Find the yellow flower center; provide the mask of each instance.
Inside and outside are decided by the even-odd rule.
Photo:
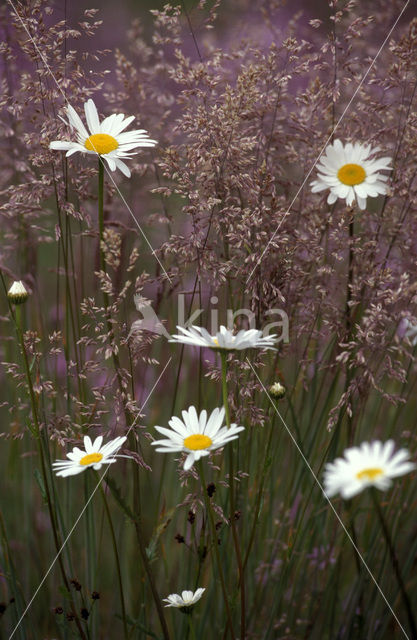
[[[361,471],[356,474],[357,479],[362,480],[367,480],[371,481],[374,480],[383,474],[383,469],[379,468],[368,468]]]
[[[200,450],[209,448],[213,441],[207,436],[203,434],[194,434],[184,439],[184,445],[187,449],[194,450]]]
[[[366,173],[362,166],[355,164],[347,164],[342,166],[339,170],[337,174],[339,180],[344,184],[349,186],[353,186],[362,183],[366,177]]]
[[[103,459],[103,455],[99,453],[95,452],[94,453],[88,454],[83,457],[79,462],[80,465],[85,466],[95,463],[99,462]]]
[[[119,144],[115,138],[107,134],[98,133],[90,136],[85,142],[85,148],[88,150],[97,152],[99,154],[106,154],[118,148]]]
[[[218,346],[219,346],[219,343],[217,338],[215,337],[212,338],[214,343]]]

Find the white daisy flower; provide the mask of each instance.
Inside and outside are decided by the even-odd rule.
[[[53,468],[56,472],[56,476],[66,476],[75,475],[80,473],[91,467],[95,470],[99,470],[103,464],[110,464],[115,462],[118,457],[129,457],[127,456],[115,455],[122,445],[126,440],[125,436],[118,437],[108,442],[108,443],[102,447],[103,437],[98,435],[93,444],[89,436],[84,436],[84,451],[77,447],[74,448],[72,452],[66,454],[69,460],[58,460],[53,463]]]
[[[341,141],[336,139],[333,144],[328,146],[317,164],[318,178],[310,183],[313,194],[327,189],[331,190],[327,199],[327,204],[333,204],[339,198],[344,199],[349,207],[356,199],[360,209],[366,209],[366,197],[375,197],[381,194],[385,195],[388,191],[386,182],[389,178],[378,171],[392,169],[389,164],[393,158],[385,157],[376,159],[370,157],[381,149],[377,147],[373,148],[369,145],[364,145],[357,142],[353,144],[349,143],[343,145]]]
[[[371,443],[365,442],[358,447],[352,447],[345,450],[343,458],[337,458],[334,462],[326,464],[324,472],[324,490],[328,497],[333,496],[339,492],[344,499],[349,499],[368,487],[373,486],[383,491],[388,489],[392,484],[391,479],[405,474],[415,469],[416,465],[408,460],[410,455],[406,449],[402,449],[393,454],[395,445],[393,440],[389,440],[385,443],[375,441]]]
[[[151,444],[158,447],[157,452],[167,453],[184,452],[188,454],[184,464],[184,470],[189,470],[194,463],[214,450],[222,447],[229,442],[237,438],[239,432],[243,431],[244,427],[231,424],[230,428],[223,426],[225,414],[224,408],[215,408],[207,420],[207,411],[203,410],[198,417],[195,407],[191,406],[187,411],[182,411],[182,419],[173,416],[169,422],[170,429],[155,425],[155,429],[168,438],[152,442]]]
[[[76,141],[51,141],[50,149],[67,151],[66,157],[78,152],[98,155],[105,159],[112,172],[117,168],[127,177],[131,176],[130,170],[122,159],[128,159],[137,153],[135,149],[139,147],[153,147],[158,143],[154,140],[150,139],[146,131],[142,129],[127,132],[123,131],[134,121],[134,116],[127,117],[123,114],[113,114],[107,117],[100,123],[97,109],[92,99],[89,99],[84,105],[85,114],[88,130],[72,106],[68,105],[66,109],[70,129],[76,133]]]
[[[276,333],[263,338],[263,332],[255,329],[245,330],[240,330],[236,335],[224,326],[222,326],[215,336],[211,336],[205,328],[193,325],[188,329],[180,326],[176,326],[182,335],[173,335],[169,341],[172,342],[180,343],[203,347],[207,347],[218,350],[242,350],[252,348],[270,349],[275,350],[274,345],[277,339]]]
[[[173,607],[188,610],[196,604],[201,598],[206,588],[199,588],[193,593],[192,591],[184,590],[181,595],[177,594],[171,594],[166,598],[162,601],[167,603],[164,607]]]

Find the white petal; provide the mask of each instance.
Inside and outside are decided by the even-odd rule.
[[[84,105],[85,114],[88,126],[91,134],[95,134],[100,132],[100,124],[97,110],[95,105],[91,97]]]
[[[195,459],[194,452],[190,452],[187,457],[184,464],[184,470],[187,471],[193,466]]]
[[[69,120],[70,126],[76,129],[76,130],[80,136],[86,139],[90,136],[89,135],[81,119],[78,115],[74,108],[69,104],[66,110]]]
[[[50,149],[55,150],[68,150],[73,148],[74,144],[74,142],[68,141],[52,141],[49,146]]]
[[[135,120],[135,116],[130,116],[125,119],[122,118],[122,122],[116,124],[113,129],[112,134],[113,135],[115,136],[119,134],[125,129]]]
[[[78,466],[76,467],[69,468],[65,470],[61,470],[56,473],[57,476],[65,477],[69,476],[76,475],[84,471],[87,467]]]
[[[107,155],[103,155],[102,158],[105,159],[111,171],[115,171],[116,169],[116,164],[114,160],[110,157]]]
[[[115,159],[115,162],[117,167],[126,177],[130,178],[131,176],[131,172],[129,168],[123,161],[119,159]]]
[[[84,447],[87,454],[94,452],[94,451],[91,439],[87,434],[85,437],[84,435]]]
[[[72,155],[77,152],[85,152],[85,150],[76,143],[74,143],[72,149],[71,149],[66,153],[66,157],[70,157]]]

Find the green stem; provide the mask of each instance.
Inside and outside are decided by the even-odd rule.
[[[45,491],[54,540],[55,545],[58,555],[58,560],[64,585],[69,595],[72,611],[80,636],[83,640],[87,640],[79,618],[75,610],[74,604],[68,580],[66,574],[61,554],[61,542],[57,526],[57,519],[53,507],[45,461],[42,445],[40,428],[37,410],[37,403],[32,383],[30,367],[26,350],[22,328],[20,322],[20,310],[17,316],[14,312],[13,308],[8,299],[10,314],[12,318],[23,358],[24,365],[29,392],[34,427],[31,431],[34,437],[38,451],[41,466],[41,470]],[[1,271],[0,277],[7,297],[7,288]]]
[[[169,633],[165,618],[163,609],[159,595],[156,588],[152,572],[146,551],[146,547],[142,533],[141,525],[140,506],[139,502],[139,516],[134,519],[135,528],[138,541],[139,550],[145,571],[147,575],[165,640],[169,640]],[[100,245],[99,249],[100,261],[100,267],[102,271],[106,272],[106,267],[103,248],[104,228],[104,170],[103,163],[99,156],[98,173],[98,207],[99,239]],[[119,389],[122,397],[124,392],[120,363],[117,353],[112,352],[112,357],[118,382]],[[103,296],[104,302],[107,327],[111,341],[114,337],[113,328],[110,319],[109,301],[107,292],[103,292]],[[125,408],[126,424],[129,425],[130,421]],[[136,497],[140,497],[138,486],[136,486],[135,493]],[[136,482],[138,481],[138,474],[135,474]]]
[[[271,457],[270,453],[271,449],[272,437],[274,429],[274,421],[271,420],[270,430],[262,461],[264,460],[260,483],[255,505],[255,513],[248,545],[243,563],[243,573],[247,565],[252,547],[254,542],[257,524],[259,519],[260,512],[264,486],[267,472],[271,464]]]
[[[107,485],[114,495],[117,502],[127,516],[135,526],[139,549],[144,568],[147,576],[161,625],[164,637],[164,640],[170,640],[168,629],[165,618],[164,612],[158,592],[156,588],[149,560],[147,554],[146,547],[141,528],[141,514],[135,514],[116,490],[109,478],[106,478]]]
[[[413,612],[411,603],[405,588],[400,569],[398,560],[392,540],[381,508],[376,494],[376,490],[372,487],[371,492],[372,498],[381,526],[387,545],[390,557],[394,571],[402,597],[404,606],[407,612],[410,627],[412,635],[412,640],[417,640],[417,627]]]
[[[230,503],[230,520],[235,551],[236,558],[238,566],[241,601],[241,640],[245,640],[246,634],[246,614],[245,591],[245,581],[244,568],[242,561],[238,536],[235,519],[235,502],[234,471],[233,448],[231,443],[228,448],[229,466]],[[227,353],[221,351],[222,371],[222,383],[223,403],[225,410],[226,423],[229,430],[231,428],[230,411],[228,401],[227,378]]]
[[[192,616],[190,613],[188,616],[189,628],[192,640],[196,640],[196,638],[194,626],[192,620]]]
[[[352,332],[352,321],[350,304],[352,296],[353,274],[354,249],[353,245],[354,241],[354,215],[353,208],[350,214],[351,217],[349,223],[349,243],[348,266],[348,276],[347,281],[345,313],[346,319],[346,335],[345,342],[349,342]],[[348,413],[348,444],[350,447],[353,443],[354,433],[353,417]],[[346,364],[346,370],[345,393],[348,391],[351,380],[351,372],[349,368],[349,361]]]
[[[120,561],[115,533],[111,516],[105,492],[100,481],[98,482],[104,505],[111,535],[114,554],[116,562],[117,573],[118,579],[123,622],[124,634],[125,639],[128,640],[129,636],[127,624],[126,612],[122,578],[121,573]],[[96,474],[98,481],[99,479],[98,473]]]
[[[100,266],[101,271],[105,271],[105,267],[104,254],[102,249],[102,245],[104,237],[104,167],[103,162],[99,155],[98,160],[98,213],[99,235],[99,244]]]
[[[139,469],[136,464],[133,475],[134,507],[134,521],[139,550],[142,561],[149,583],[163,634],[165,640],[169,640],[169,633],[162,604],[161,599],[157,590],[147,552],[144,538],[142,532],[142,512]],[[133,450],[137,450],[137,443],[132,432],[130,445]]]
[[[139,549],[142,560],[149,582],[161,625],[163,634],[165,640],[169,640],[170,636],[166,622],[161,600],[156,588],[145,545],[140,524],[135,520],[135,527],[138,540]]]
[[[99,244],[100,270],[107,274],[104,252],[104,166],[99,156],[98,165],[98,212],[99,234]],[[104,312],[110,344],[114,342],[114,331],[111,319],[111,311],[109,303],[109,297],[106,291],[103,290]],[[123,398],[124,391],[119,355],[112,350],[112,358],[121,395]],[[130,421],[126,418],[127,425]]]
[[[212,510],[210,500],[207,493],[207,489],[204,472],[203,463],[201,459],[198,463],[198,467],[200,478],[202,491],[205,503],[206,510],[208,515],[211,529],[213,546],[214,547],[217,566],[221,584],[224,602],[225,604],[229,628],[233,640],[235,640],[233,625],[229,603],[222,565],[218,548],[218,541],[216,529]]]

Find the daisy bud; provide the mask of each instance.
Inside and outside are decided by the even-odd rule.
[[[278,399],[282,399],[285,396],[286,392],[286,388],[279,382],[275,382],[274,384],[270,386],[269,391],[270,395],[274,398]]]
[[[29,295],[22,281],[15,281],[10,288],[8,292],[7,296],[10,302],[16,305],[22,304],[28,299]]]
[[[72,585],[76,591],[81,591],[82,587],[78,580],[74,579],[70,580],[70,581]]]
[[[214,483],[210,483],[207,487],[207,494],[209,497],[210,498],[213,496],[216,490],[215,484]]]

